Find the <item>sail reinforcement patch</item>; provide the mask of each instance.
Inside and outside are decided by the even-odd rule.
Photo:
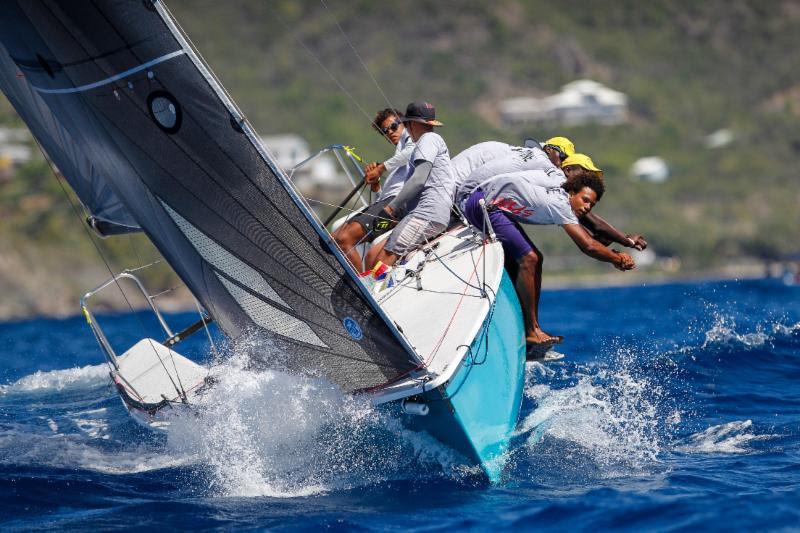
[[[162,205],[178,227],[203,259],[212,266],[218,279],[244,312],[260,327],[291,339],[313,345],[328,348],[307,323],[286,311],[292,309],[256,270],[233,255],[202,232],[161,200]]]

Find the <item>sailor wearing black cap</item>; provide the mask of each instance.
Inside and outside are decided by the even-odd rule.
[[[444,124],[435,119],[435,107],[427,102],[414,102],[409,104],[402,120],[417,146],[410,159],[414,166],[414,172],[397,195],[384,210],[384,215],[396,219],[402,219],[384,245],[380,245],[368,254],[367,263],[369,268],[379,261],[389,265],[394,264],[397,260],[444,231],[449,221],[455,190],[455,180],[453,176],[447,144],[433,128]]]

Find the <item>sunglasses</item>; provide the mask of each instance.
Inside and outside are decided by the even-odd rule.
[[[397,120],[393,121],[388,127],[384,128],[380,128],[380,132],[384,135],[388,135],[390,133],[388,132],[393,132],[397,130],[397,129],[401,124],[401,122]]]
[[[554,150],[558,155],[561,161],[564,161],[568,156],[561,148],[555,145],[549,144],[544,147],[548,147]]]

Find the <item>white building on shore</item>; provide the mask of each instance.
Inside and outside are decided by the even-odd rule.
[[[593,122],[608,125],[620,124],[627,121],[628,109],[628,97],[623,93],[609,88],[596,81],[588,80],[577,80],[563,86],[559,93],[542,98],[530,97],[511,98],[500,102],[500,114],[503,124],[507,126],[515,126],[540,123],[552,123],[568,126],[580,125]]]
[[[29,161],[33,155],[33,150],[31,146],[32,138],[28,130],[24,128],[18,128],[0,127],[0,168],[6,169],[11,167],[21,165]]]

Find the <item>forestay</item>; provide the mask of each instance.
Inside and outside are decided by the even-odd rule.
[[[161,2],[100,0],[91,2],[25,1],[0,3],[0,40],[14,64],[14,72],[2,74],[24,83],[36,98],[9,98],[72,184],[77,176],[99,176],[229,336],[236,337],[251,331],[267,335],[290,368],[321,374],[349,391],[379,386],[417,367],[413,350],[346,266],[340,253],[326,246],[329,238],[258,141],[257,136],[208,69],[188,43]],[[38,123],[50,114],[62,135],[52,135]],[[65,164],[61,153],[79,153],[76,165]]]

